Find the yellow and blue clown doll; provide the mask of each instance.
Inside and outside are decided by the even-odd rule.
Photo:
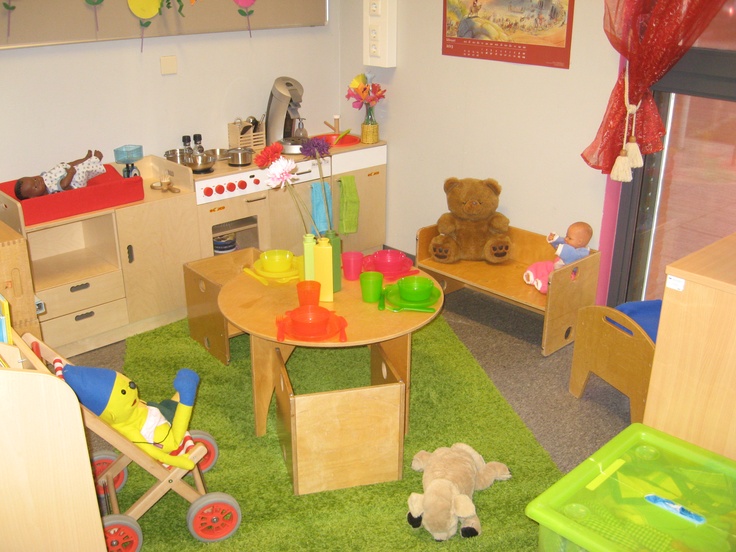
[[[162,464],[192,470],[196,464],[185,454],[194,444],[188,430],[200,377],[192,370],[185,368],[179,370],[173,382],[173,387],[177,392],[174,397],[159,404],[140,401],[137,384],[122,374],[111,369],[68,365],[61,368],[61,375],[74,391],[82,404],[117,431]]]

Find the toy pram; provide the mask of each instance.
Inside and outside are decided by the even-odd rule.
[[[214,437],[203,431],[189,430],[195,445],[185,453],[196,464],[192,471],[172,466],[168,469],[118,432],[81,404],[84,426],[121,452],[103,451],[93,455],[92,464],[97,493],[103,510],[103,526],[108,551],[138,552],[142,548],[143,536],[137,520],[171,489],[191,503],[187,516],[187,524],[191,535],[202,542],[214,542],[228,538],[236,532],[240,524],[242,517],[238,502],[230,495],[220,492],[207,493],[202,474],[214,466],[219,452]],[[156,483],[125,512],[121,514],[116,493],[124,486],[127,479],[127,467],[133,461],[156,479]],[[24,334],[23,340],[43,363],[45,368],[53,373],[49,367],[68,364],[67,360],[31,334]],[[191,472],[194,484],[190,484],[182,479]],[[33,362],[33,367],[40,371],[42,363]]]

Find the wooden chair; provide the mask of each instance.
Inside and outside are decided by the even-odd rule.
[[[582,395],[591,373],[595,374],[621,392],[629,398],[631,423],[642,422],[644,413],[655,349],[655,342],[639,323],[631,317],[617,309],[604,306],[588,306],[580,309],[577,315],[576,334],[569,388],[570,393],[579,399]]]

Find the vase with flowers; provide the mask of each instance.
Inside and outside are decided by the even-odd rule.
[[[374,110],[379,101],[385,97],[386,91],[378,84],[373,82],[373,75],[363,73],[356,76],[350,83],[346,97],[348,100],[352,100],[352,106],[357,109],[362,109],[365,105],[365,117],[361,127],[361,142],[369,144],[375,143],[379,141],[379,126],[376,120]]]
[[[322,165],[330,155],[330,146],[323,138],[310,138],[302,145],[301,152],[306,158],[316,160],[320,176],[319,188],[324,206],[325,220],[317,221],[303,199],[293,187],[298,178],[296,174],[296,164],[292,159],[283,156],[283,147],[281,143],[276,142],[268,146],[255,156],[255,163],[259,168],[267,170],[266,179],[267,183],[271,188],[284,190],[291,195],[301,219],[304,228],[305,258],[305,279],[314,279],[314,270],[313,259],[310,267],[309,251],[313,251],[313,244],[315,239],[328,239],[333,247],[333,259],[337,257],[337,263],[333,262],[333,291],[339,291],[341,287],[340,263],[341,241],[333,229],[330,205],[328,201],[328,185],[325,181]]]

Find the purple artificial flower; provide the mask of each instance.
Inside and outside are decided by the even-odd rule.
[[[301,146],[300,151],[305,158],[319,159],[330,155],[330,146],[325,139],[316,137],[315,138],[311,138]]]

